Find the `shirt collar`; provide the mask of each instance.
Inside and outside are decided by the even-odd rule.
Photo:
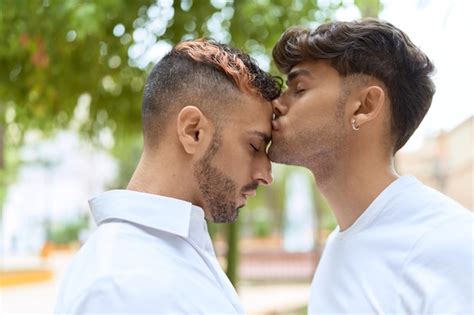
[[[207,240],[209,237],[203,209],[193,205],[189,202],[173,198],[140,192],[127,190],[112,190],[101,194],[89,200],[89,203],[93,217],[98,226],[108,220],[122,220],[185,237],[190,237],[199,244],[208,247]]]

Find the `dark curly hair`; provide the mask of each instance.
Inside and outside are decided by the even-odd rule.
[[[188,104],[198,105],[202,111],[213,119],[222,120],[227,109],[240,102],[238,93],[244,93],[270,101],[280,96],[281,86],[281,81],[260,69],[252,58],[247,54],[233,47],[210,40],[198,39],[199,40],[186,41],[177,45],[159,62],[155,65],[148,78],[145,87],[142,103],[142,119],[145,142],[152,145],[158,142],[160,134],[168,122],[170,113],[175,113]]]
[[[312,30],[307,28],[296,27],[288,30],[284,33],[273,49],[273,57],[278,68],[286,74],[296,65],[304,61],[319,60],[326,60],[344,77],[353,74],[363,74],[375,77],[385,84],[391,105],[391,130],[394,144],[393,153],[397,152],[408,140],[420,124],[430,107],[435,90],[435,86],[431,78],[434,71],[434,65],[430,60],[419,48],[415,46],[405,33],[388,22],[375,19],[366,19],[361,21],[347,22],[333,22],[324,24]]]

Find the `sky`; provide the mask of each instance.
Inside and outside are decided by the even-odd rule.
[[[474,63],[473,58],[474,44],[473,35],[474,27],[471,21],[474,10],[474,1],[468,0],[382,0],[383,9],[379,17],[393,24],[408,34],[411,40],[425,52],[435,64],[436,72],[433,78],[435,82],[437,90],[430,109],[423,122],[403,150],[407,151],[416,150],[421,144],[424,138],[436,135],[442,130],[449,131],[470,117],[474,115],[474,103],[471,93],[473,87]],[[335,17],[341,20],[351,20],[358,17],[358,12],[349,6],[349,8],[342,10]]]
[[[434,78],[437,89],[431,108],[413,140],[407,145],[409,149],[416,146],[422,137],[434,134],[440,130],[448,130],[452,129],[474,114],[474,102],[472,96],[474,68],[474,62],[473,58],[474,46],[473,33],[474,27],[471,21],[474,10],[474,1],[466,0],[452,0],[448,1],[432,0],[415,1],[403,0],[384,0],[385,8],[380,17],[395,24],[406,32],[417,45],[434,61],[437,71]]]

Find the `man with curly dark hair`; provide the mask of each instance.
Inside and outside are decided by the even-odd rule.
[[[206,220],[217,222],[231,222],[237,219],[239,209],[245,205],[247,198],[254,195],[259,184],[266,185],[272,183],[271,166],[265,149],[271,137],[272,100],[280,94],[279,84],[274,78],[261,70],[249,56],[229,46],[205,40],[181,42],[153,68],[146,83],[142,105],[144,147],[140,162],[126,190],[109,191],[90,200],[91,210],[98,227],[76,256],[63,283],[56,310],[57,313],[105,313],[206,314],[227,314],[244,313],[234,289],[217,261],[207,229]]]
[[[276,117],[273,123],[272,142],[268,155],[275,162],[304,166],[311,170],[321,191],[329,202],[339,225],[328,238],[313,280],[309,304],[309,314],[474,314],[474,302],[473,215],[459,204],[410,176],[399,176],[394,167],[394,155],[407,141],[416,129],[429,109],[435,89],[431,76],[434,70],[432,62],[402,31],[389,23],[374,19],[360,21],[326,23],[314,29],[293,28],[285,32],[272,51],[277,67],[288,77],[288,89],[273,103]]]

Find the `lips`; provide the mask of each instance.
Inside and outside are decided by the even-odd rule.
[[[242,188],[240,191],[242,197],[246,200],[249,198],[247,197],[251,197],[256,195],[256,191],[259,185],[259,182],[257,181],[252,181],[252,182],[242,187]]]
[[[246,198],[251,197],[252,197],[256,195],[256,190],[251,190],[253,191],[249,191],[241,194]]]

